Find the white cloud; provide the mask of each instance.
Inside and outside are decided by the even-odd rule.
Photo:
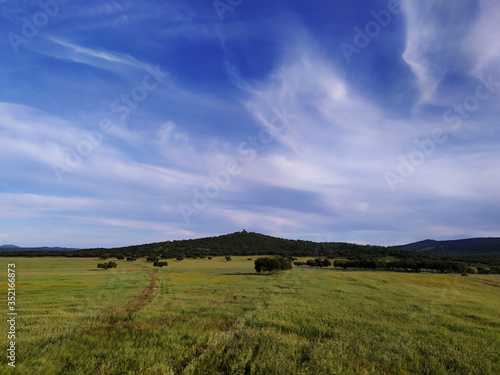
[[[418,86],[421,92],[421,101],[425,103],[432,100],[437,88],[444,76],[448,68],[448,63],[446,54],[449,50],[450,39],[445,37],[448,31],[443,28],[443,21],[441,17],[438,17],[438,11],[444,11],[452,14],[458,8],[450,3],[445,5],[444,3],[433,0],[423,2],[416,0],[403,0],[403,7],[407,26],[406,35],[406,47],[402,56],[404,60],[410,67],[417,79]]]
[[[93,49],[84,47],[70,42],[58,37],[46,37],[41,43],[35,44],[29,44],[28,47],[33,49],[42,54],[59,59],[71,61],[71,62],[84,64],[115,73],[119,72],[124,73],[128,72],[124,69],[129,68],[145,70],[148,64],[126,54],[102,49]]]
[[[24,215],[33,215],[40,214],[47,211],[69,211],[78,210],[82,211],[91,210],[95,210],[105,203],[100,200],[84,197],[78,197],[70,198],[54,196],[50,196],[37,194],[24,194],[0,193],[0,204],[2,207],[1,217],[5,218],[12,214],[16,217],[21,217]]]
[[[495,0],[480,0],[480,14],[475,26],[471,31],[468,37],[463,40],[463,48],[466,54],[474,61],[472,74],[477,77],[484,77],[493,72],[491,71],[499,72],[500,60],[500,45],[498,42],[500,39],[500,28],[497,26],[500,19],[500,3]]]
[[[275,115],[273,109],[283,110],[296,117],[280,132],[275,134],[275,141],[246,167],[248,178],[263,183],[317,193],[323,196],[325,202],[337,201],[336,195],[359,190],[368,179],[374,188],[381,185],[378,179],[387,151],[387,145],[400,137],[395,131],[401,124],[384,118],[382,111],[353,90],[347,82],[341,79],[336,69],[308,47],[301,44],[299,56],[292,54],[285,59],[286,63],[270,78],[269,82],[252,91],[251,99],[247,101],[246,106],[263,128],[270,128],[269,122]]]

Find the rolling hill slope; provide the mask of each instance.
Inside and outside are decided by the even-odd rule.
[[[399,246],[394,246],[395,249],[416,251],[422,253],[428,253],[442,255],[448,255],[458,257],[473,258],[500,258],[500,238],[473,238],[469,239],[440,241],[430,240],[426,240]]]
[[[389,247],[338,242],[314,242],[310,241],[285,239],[257,233],[242,231],[218,236],[194,239],[169,241],[113,248],[72,249],[43,247],[37,248],[24,248],[6,247],[0,248],[0,256],[59,256],[82,257],[99,257],[103,255],[114,257],[120,255],[133,257],[156,256],[165,258],[188,257],[224,256],[233,255],[269,255],[322,257],[352,259],[374,259],[392,257],[398,259],[410,259],[419,260],[442,259],[447,256],[460,260],[490,264],[500,264],[500,238],[476,238],[464,240],[441,241],[425,240],[405,245]]]

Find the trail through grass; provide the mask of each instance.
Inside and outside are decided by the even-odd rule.
[[[299,268],[276,275],[259,275],[253,271],[253,262],[243,257],[233,257],[229,263],[225,259],[169,261],[169,266],[152,273],[153,267],[142,259],[135,262],[118,261],[116,272],[94,270],[98,260],[80,259],[19,259],[19,308],[18,367],[13,371],[6,368],[6,359],[2,360],[1,373],[22,374],[339,374],[500,374],[500,294],[494,278],[476,278],[451,275]],[[6,333],[4,322],[0,327]]]

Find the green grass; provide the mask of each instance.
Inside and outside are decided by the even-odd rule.
[[[105,271],[96,269],[97,259],[37,258],[16,258],[18,323],[17,328],[17,367],[12,371],[4,356],[0,370],[4,374],[350,374],[500,374],[500,297],[498,276],[488,275],[487,280],[451,275],[296,268],[278,275],[258,275],[245,255],[228,262],[222,257],[206,260],[169,261],[169,266],[159,270],[157,294],[152,303],[135,312],[129,320],[110,323],[112,317],[145,289],[152,266],[141,258],[136,262],[118,261],[118,268]],[[12,260],[0,259],[0,267],[6,270],[6,264]],[[5,320],[0,326],[0,332],[8,332]],[[6,292],[1,301],[6,312]]]

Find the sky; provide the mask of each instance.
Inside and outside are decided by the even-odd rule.
[[[500,236],[500,3],[496,0],[361,0],[357,1],[273,0],[94,1],[60,0],[23,1],[1,0],[0,9],[0,243],[22,246],[112,247],[225,234],[245,230],[286,238],[384,245],[402,244],[421,240]]]

